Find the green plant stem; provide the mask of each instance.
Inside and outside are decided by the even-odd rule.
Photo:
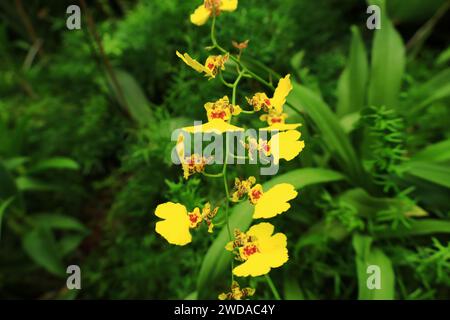
[[[265,278],[276,300],[281,300],[281,298],[278,292],[278,291],[275,286],[269,275],[270,274],[265,274]]]
[[[220,178],[224,175],[223,174],[222,172],[215,174],[208,173],[204,172],[202,172],[203,175],[207,177],[216,178]]]

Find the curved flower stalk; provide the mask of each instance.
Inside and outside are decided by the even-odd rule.
[[[203,64],[192,58],[187,53],[183,54],[177,51],[176,55],[186,64],[198,72],[203,74],[211,80],[217,78],[231,91],[231,99],[228,94],[212,102],[204,103],[206,123],[182,128],[183,133],[207,133],[226,134],[245,131],[245,128],[236,125],[240,116],[263,113],[258,117],[266,126],[259,131],[269,131],[272,137],[268,140],[251,138],[240,142],[249,152],[249,159],[255,152],[270,158],[277,166],[280,160],[290,161],[299,155],[305,145],[297,128],[302,125],[298,123],[289,124],[285,122],[287,115],[282,111],[292,87],[289,74],[280,79],[272,97],[263,92],[258,92],[245,99],[251,110],[245,110],[236,103],[238,86],[242,80],[252,78],[267,85],[268,83],[250,70],[241,61],[241,56],[249,44],[248,40],[241,42],[233,41],[233,47],[239,50],[238,54],[232,54],[219,45],[215,36],[215,28],[216,18],[224,11],[236,11],[238,4],[238,0],[206,0],[190,15],[191,22],[196,25],[203,25],[212,17],[211,32],[212,45],[207,49],[219,51],[219,55],[209,55]],[[284,213],[290,209],[292,201],[299,195],[292,184],[286,183],[277,184],[265,191],[255,177],[251,176],[246,179],[235,178],[234,187],[231,191],[228,175],[228,157],[226,157],[220,173],[210,173],[206,172],[211,159],[198,154],[186,155],[184,148],[184,135],[180,134],[175,148],[183,170],[184,179],[188,179],[193,174],[199,173],[206,178],[223,178],[224,200],[221,213],[229,239],[224,249],[230,251],[235,257],[231,263],[231,274],[230,291],[219,294],[218,299],[245,299],[255,294],[255,289],[248,287],[241,287],[234,277],[258,277],[264,275],[275,298],[280,299],[278,292],[269,275],[272,269],[280,267],[288,261],[287,238],[283,233],[274,233],[274,226],[266,221],[252,226],[247,231],[231,230],[229,219],[229,209],[232,204],[247,199],[254,208],[253,219],[268,219]],[[191,231],[206,224],[209,233],[213,231],[213,221],[220,208],[211,209],[209,202],[205,204],[201,210],[197,207],[190,211],[181,203],[165,202],[156,208],[155,215],[164,220],[156,222],[156,231],[170,243],[177,245],[186,245],[192,241]],[[237,71],[237,76],[233,82],[226,82],[222,74],[229,60],[233,61]],[[228,144],[225,145],[225,156],[230,153]]]

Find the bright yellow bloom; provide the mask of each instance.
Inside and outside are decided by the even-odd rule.
[[[162,236],[171,244],[183,246],[191,242],[192,240],[190,229],[198,228],[204,220],[208,224],[208,232],[212,232],[212,220],[216,214],[219,208],[217,206],[212,212],[209,203],[205,204],[201,215],[199,208],[195,208],[192,212],[188,212],[185,206],[179,203],[167,202],[156,206],[155,215],[164,220],[156,223],[155,231]]]
[[[303,149],[305,145],[304,141],[300,141],[301,133],[296,130],[291,130],[287,131],[278,133],[272,137],[268,144],[270,152],[274,157],[274,163],[278,164],[280,159],[284,159],[287,161],[294,159]]]
[[[255,205],[255,209],[253,215],[253,219],[264,218],[270,218],[282,213],[288,210],[292,206],[287,202],[297,197],[298,194],[293,185],[286,183],[282,183],[276,185],[264,193],[260,185],[256,185],[250,190],[249,195],[250,202]]]
[[[272,105],[276,112],[281,113],[282,113],[284,104],[285,104],[287,96],[293,88],[290,80],[290,76],[289,74],[285,76],[286,77],[280,79],[276,88],[272,99],[271,100]]]
[[[228,243],[225,248],[230,251],[234,252],[237,260],[244,262],[233,269],[233,274],[240,277],[250,276],[257,277],[269,273],[272,268],[276,268],[281,266],[288,261],[287,239],[285,235],[281,233],[273,235],[274,227],[271,223],[262,223],[252,226],[246,233],[235,231],[236,240]]]
[[[231,291],[227,293],[222,293],[218,296],[219,300],[241,300],[254,295],[256,289],[248,287],[244,288],[241,289],[237,281],[232,281]]]
[[[245,131],[243,130],[245,129],[230,124],[221,119],[214,119],[204,124],[188,127],[184,127],[183,130],[190,133],[202,132],[203,133],[208,133],[212,132],[220,134],[227,132]]]
[[[177,56],[181,58],[186,64],[195,70],[200,73],[205,73],[205,75],[211,79],[217,75],[220,70],[225,70],[225,64],[229,57],[227,53],[225,56],[217,55],[209,56],[206,61],[204,65],[203,65],[196,60],[190,57],[189,54],[185,53],[183,55],[177,51],[176,52]]]
[[[209,102],[204,105],[204,107],[207,113],[208,120],[221,119],[227,121],[233,116],[241,114],[242,109],[238,105],[234,105],[229,102],[229,98],[225,95],[224,97],[214,102]]]
[[[259,111],[262,109],[266,112],[267,112],[272,108],[272,104],[270,100],[267,96],[266,93],[261,92],[257,92],[252,98],[246,98],[248,104],[252,106],[254,110],[255,111]]]
[[[269,141],[261,139],[259,139],[259,143],[255,138],[248,138],[248,143],[244,143],[244,147],[249,150],[249,156],[252,161],[254,152],[254,151],[258,151],[261,155],[262,152],[266,157],[273,155],[275,165],[278,164],[280,159],[284,159],[288,161],[293,159],[303,150],[305,145],[303,141],[299,141],[301,133],[295,130],[288,130],[288,131],[276,133],[272,137]]]
[[[240,180],[239,178],[235,178],[235,185],[234,190],[235,190],[232,195],[232,200],[233,202],[237,202],[245,195],[250,191],[251,187],[255,184],[256,180],[254,176],[250,176],[247,180]]]
[[[250,203],[252,203],[254,206],[260,200],[263,194],[263,189],[261,185],[262,184],[257,184],[249,190],[248,195]]]
[[[194,154],[190,156],[185,156],[184,141],[184,137],[182,133],[178,137],[176,147],[178,157],[182,166],[184,179],[188,179],[192,174],[203,172],[205,169],[206,165],[210,163],[211,158],[207,158],[199,155],[198,154]]]
[[[221,11],[226,11],[231,12],[236,10],[238,5],[238,0],[205,0],[203,4],[198,7],[190,17],[191,22],[196,25],[200,26],[206,23],[210,16],[214,15],[217,16],[219,15]]]

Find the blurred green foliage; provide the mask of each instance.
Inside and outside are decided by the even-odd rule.
[[[207,200],[220,201],[219,183],[195,177],[182,181],[180,168],[170,163],[171,131],[203,117],[203,103],[224,96],[220,81],[206,81],[183,65],[175,55],[177,49],[203,60],[207,53],[198,49],[209,45],[209,29],[192,26],[187,17],[202,1],[97,1],[88,3],[106,55],[123,93],[118,92],[86,19],[78,32],[65,30],[64,2],[28,1],[26,9],[35,34],[43,39],[42,47],[36,46],[14,5],[1,2],[0,49],[0,298],[138,298],[181,299],[191,296],[214,299],[228,287],[222,275],[224,231],[209,237],[197,236],[188,247],[172,247],[154,232],[155,219],[153,212],[157,204],[169,200],[195,207]],[[273,279],[286,299],[367,299],[386,298],[409,299],[448,299],[450,266],[449,139],[450,73],[448,67],[448,36],[439,25],[414,60],[403,44],[441,5],[441,1],[419,2],[407,7],[400,1],[387,1],[389,19],[375,35],[365,28],[365,0],[303,0],[269,1],[241,0],[237,12],[221,16],[216,36],[229,49],[232,41],[251,40],[244,56],[282,74],[291,73],[296,82],[288,103],[301,111],[299,116],[290,110],[291,118],[301,120],[306,147],[298,159],[282,166],[280,178],[293,183],[301,191],[290,212],[276,221],[288,235],[290,260],[284,269],[273,271]],[[388,275],[387,288],[377,297],[361,287],[367,263],[379,263]],[[65,266],[78,263],[82,270],[82,290],[73,295],[65,289]],[[246,202],[235,207],[231,221],[243,228],[251,223]],[[272,298],[266,284],[257,278],[242,281],[257,288],[255,298]],[[244,84],[240,98],[266,88],[253,81]],[[235,175],[247,175],[256,169],[245,166],[236,169]],[[255,72],[268,79],[268,70],[255,63]],[[24,64],[31,54],[32,64]],[[407,20],[408,25],[393,25]]]

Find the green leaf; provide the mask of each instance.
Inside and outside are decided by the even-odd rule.
[[[14,198],[10,198],[5,201],[0,201],[0,240],[1,238],[2,226],[2,222],[7,209],[12,202],[13,202]]]
[[[144,93],[144,92],[134,77],[127,72],[116,68],[114,71],[119,87],[118,89],[111,80],[110,83],[114,91],[116,98],[119,103],[129,114],[133,120],[140,125],[144,126],[152,120],[151,111],[151,105]]]
[[[384,106],[396,108],[400,91],[406,62],[405,53],[405,49],[403,41],[400,35],[395,29],[388,17],[385,9],[384,0],[377,1],[381,8],[381,29],[375,31],[375,34],[372,49],[372,59],[371,72],[368,96],[369,98],[369,106]]]
[[[395,230],[389,227],[385,227],[377,229],[373,234],[378,238],[397,238],[428,235],[435,234],[450,234],[450,221],[445,220],[431,219],[414,219],[409,222],[409,228],[401,225]]]
[[[371,237],[355,234],[353,237],[353,246],[356,253],[355,259],[358,279],[358,300],[390,300],[394,299],[395,295],[394,281],[395,277],[391,261],[383,252],[381,249],[375,248],[372,247],[372,239]],[[380,277],[381,289],[368,289],[367,280],[372,275],[367,273],[367,267],[371,265],[378,266],[380,270]]]
[[[337,92],[338,92],[337,114],[341,117],[350,113],[354,113],[362,109],[365,104],[368,78],[368,65],[367,56],[364,44],[359,31],[357,27],[352,26],[351,30],[352,34],[352,39],[349,58],[346,68],[339,79]]]
[[[35,172],[44,171],[52,169],[78,170],[80,168],[79,167],[78,163],[73,160],[69,158],[59,157],[54,157],[56,158],[51,158],[40,161],[30,168],[29,172]]]
[[[69,216],[57,214],[37,214],[32,216],[33,222],[38,226],[47,227],[53,229],[67,230],[71,230],[85,232],[87,231],[87,228],[75,218]]]
[[[0,162],[0,199],[8,199],[13,197],[15,200],[13,204],[22,210],[25,208],[22,194],[19,191],[17,187],[14,179],[1,161]]]
[[[18,167],[23,166],[27,161],[28,163],[29,159],[28,157],[15,157],[13,158],[5,159],[3,162],[6,169],[10,171],[13,170],[17,169]]]
[[[439,164],[422,161],[411,161],[404,164],[402,170],[411,175],[434,183],[445,187],[450,189],[450,168],[446,165]]]
[[[21,191],[50,191],[55,190],[58,188],[56,186],[40,180],[34,178],[23,176],[22,177],[18,177],[15,181],[18,189]]]
[[[446,68],[435,76],[426,82],[418,86],[414,87],[409,93],[407,100],[408,101],[407,105],[414,105],[412,109],[415,112],[417,112],[429,105],[440,100],[450,97],[450,68]]]
[[[397,21],[406,22],[412,22],[410,21],[420,22],[432,17],[433,15],[446,0],[429,0],[425,1],[421,0],[388,0],[387,3],[388,11],[393,20]]]
[[[342,127],[345,133],[349,133],[356,129],[358,123],[361,118],[361,116],[360,112],[353,112],[355,113],[351,113],[344,116],[340,119],[340,124]]]
[[[24,235],[22,242],[23,247],[26,253],[39,265],[45,268],[46,270],[55,275],[62,276],[65,274],[58,246],[50,229],[40,227],[32,230]]]
[[[442,162],[450,160],[450,139],[430,145],[424,149],[414,155],[411,160],[414,161],[423,161],[438,162]]]
[[[361,163],[357,157],[348,137],[339,123],[338,119],[325,102],[311,90],[293,81],[293,90],[287,99],[288,103],[305,111],[317,127],[321,136],[324,141],[327,148],[337,159],[338,164],[342,170],[350,179],[354,183],[361,186],[367,186],[369,182],[363,169]]]
[[[75,250],[81,243],[86,236],[86,233],[80,234],[82,233],[78,233],[76,234],[72,234],[64,236],[58,243],[59,251],[61,255],[61,256],[65,256]]]
[[[197,280],[197,292],[202,296],[206,295],[208,285],[220,276],[225,270],[229,268],[231,257],[230,253],[224,249],[227,242],[230,241],[226,227],[222,229],[205,256]],[[264,184],[263,188],[267,190],[276,184],[284,182],[293,184],[296,189],[300,189],[309,185],[324,183],[343,180],[344,176],[337,172],[329,170],[323,169],[306,168],[292,171],[277,177]],[[229,220],[231,230],[237,228],[241,230],[247,230],[251,223],[254,208],[249,202],[242,202],[232,208]],[[284,214],[293,214],[288,212]]]
[[[305,297],[296,279],[294,279],[288,276],[285,276],[284,281],[284,299],[287,300],[305,300]]]
[[[347,191],[342,194],[339,199],[352,206],[357,210],[358,214],[364,217],[373,217],[380,212],[392,208],[396,208],[397,211],[407,217],[427,216],[429,214],[421,208],[415,205],[412,205],[406,201],[400,198],[383,198],[371,196],[364,190],[360,188],[355,188]]]
[[[450,61],[450,47],[449,47],[441,53],[436,61],[436,64],[439,66],[441,66]]]

